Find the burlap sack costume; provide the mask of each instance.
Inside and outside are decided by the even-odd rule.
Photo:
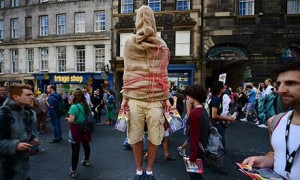
[[[144,101],[149,101],[149,102],[165,100],[168,98],[169,91],[167,67],[169,62],[169,50],[164,40],[157,36],[154,13],[150,7],[146,6],[142,6],[137,12],[135,26],[136,24],[136,34],[131,37],[125,42],[124,53],[124,63],[123,88],[124,89],[123,96],[127,98],[131,98]]]

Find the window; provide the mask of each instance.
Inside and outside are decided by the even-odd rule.
[[[105,11],[97,11],[99,12],[95,12],[94,19],[94,31],[96,32],[105,31],[105,25],[106,21],[104,20],[106,20],[105,15]]]
[[[16,7],[20,5],[20,4],[19,0],[11,0],[11,7]]]
[[[48,22],[48,16],[41,16],[40,19],[40,36],[48,36],[49,25]]]
[[[148,0],[148,6],[152,8],[153,11],[161,11],[161,0]]]
[[[11,22],[11,38],[19,38],[19,23],[18,19],[12,19]]]
[[[79,72],[84,72],[85,70],[85,47],[83,46],[77,46],[76,49],[76,71]]]
[[[121,0],[121,13],[133,13],[133,0]]]
[[[2,49],[0,49],[0,73],[4,73],[4,50]]]
[[[176,6],[177,10],[189,10],[190,8],[190,1],[188,0],[177,0]]]
[[[104,45],[99,45],[94,47],[95,59],[95,71],[101,71],[102,69],[105,65],[105,49]]]
[[[26,50],[27,56],[26,54],[27,58],[27,73],[31,73],[33,72],[34,64],[34,50],[33,48],[29,48]]]
[[[19,51],[17,49],[13,49],[12,51],[11,49],[11,73],[18,73],[19,69],[18,70],[19,62]]]
[[[123,57],[123,50],[125,45],[125,41],[130,37],[132,36],[132,33],[121,33],[120,36],[120,57]]]
[[[58,72],[66,72],[66,47],[57,47],[57,58],[58,68]]]
[[[48,71],[48,61],[49,63],[48,56],[48,48],[46,47],[42,48],[40,48],[40,67],[41,71]]]
[[[175,47],[176,45],[175,50],[175,56],[190,56],[190,31],[176,31],[176,37],[175,35],[176,42]]]
[[[4,8],[4,0],[0,0],[0,8]]]
[[[85,32],[85,13],[76,13],[75,16],[75,33],[81,33]]]
[[[254,15],[254,0],[239,0],[239,15]]]
[[[287,0],[287,14],[300,14],[300,0]]]
[[[32,17],[26,17],[25,20],[25,37],[28,38],[32,38]]]
[[[57,15],[57,35],[62,35],[66,34],[66,14],[60,14],[62,15]]]
[[[4,19],[0,20],[0,39],[4,39],[4,20],[2,20]]]

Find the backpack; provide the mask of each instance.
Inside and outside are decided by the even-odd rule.
[[[203,104],[206,111],[207,111],[208,117],[210,117],[210,108],[211,98],[209,98],[211,97],[207,98],[205,102]]]
[[[285,113],[281,113],[276,115],[271,123],[270,128],[272,133],[273,133],[275,129],[283,117],[286,113],[285,111]]]
[[[222,142],[222,138],[220,134],[218,132],[217,128],[213,126],[210,123],[209,127],[209,131],[208,142],[206,146],[204,148],[200,142],[199,143],[200,148],[204,153],[204,161],[205,165],[209,167],[218,168],[222,167],[225,155],[224,150],[224,148]]]
[[[66,114],[68,111],[68,106],[67,105],[63,99],[59,99],[57,96],[53,95],[58,101],[58,106],[57,111],[58,115],[62,116]]]

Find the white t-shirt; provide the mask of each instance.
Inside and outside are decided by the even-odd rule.
[[[274,87],[270,85],[262,92],[262,97],[267,95],[273,92],[271,89]]]
[[[223,109],[221,115],[222,116],[223,115],[224,116],[228,116],[229,114],[229,105],[231,101],[230,97],[226,94],[224,94],[222,98],[222,105]]]
[[[300,151],[299,149],[295,156],[293,164],[292,165],[291,172],[288,177],[286,170],[285,172],[286,156],[286,147],[285,134],[287,121],[292,111],[289,111],[280,121],[276,128],[272,134],[271,139],[271,143],[274,150],[274,171],[281,175],[282,176],[289,179],[290,180],[299,180],[300,176]],[[290,155],[300,144],[299,138],[300,136],[300,126],[291,124],[288,139],[288,147]]]

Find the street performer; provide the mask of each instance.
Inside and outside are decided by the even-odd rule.
[[[157,34],[154,13],[150,7],[146,6],[141,6],[137,12],[135,25],[136,27],[136,34],[129,38],[126,42],[124,48],[124,55],[123,100],[121,106],[122,109],[129,109],[129,117],[127,133],[129,144],[133,144],[133,148],[135,161],[137,167],[134,179],[140,180],[145,178],[146,180],[151,179],[155,179],[152,170],[158,146],[162,142],[164,131],[164,112],[169,111],[171,105],[168,99],[169,92],[167,68],[169,61],[169,50],[164,40],[157,36]],[[144,132],[145,121],[148,129],[148,163],[145,171],[144,172],[142,163],[143,159],[143,145],[142,141]]]

